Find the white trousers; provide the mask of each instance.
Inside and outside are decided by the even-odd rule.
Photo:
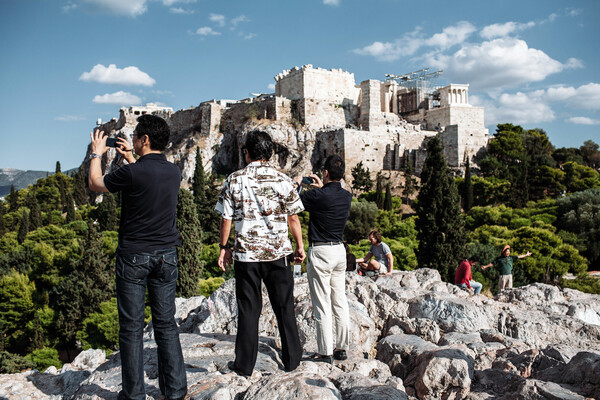
[[[309,248],[307,259],[307,275],[313,308],[313,315],[316,325],[318,353],[322,355],[332,355],[334,350],[333,329],[333,320],[335,320],[335,348],[348,351],[349,345],[349,314],[348,303],[345,291],[346,259],[346,253],[343,244],[333,246],[317,246]]]

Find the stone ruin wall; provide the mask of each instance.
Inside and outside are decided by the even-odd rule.
[[[312,65],[306,65],[300,68],[296,67],[291,70],[284,71],[275,77],[276,83],[276,90],[275,95],[281,97],[285,97],[291,100],[297,100],[305,98],[317,99],[339,104],[350,102],[357,104],[359,92],[355,85],[354,74],[338,69],[334,69],[328,70],[320,68],[313,68]]]

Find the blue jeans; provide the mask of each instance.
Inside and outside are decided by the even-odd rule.
[[[478,294],[481,292],[482,288],[482,284],[478,282],[472,280],[468,282],[473,289],[474,290],[474,294]],[[466,289],[467,287],[466,283],[462,283],[464,284],[458,284],[458,286]]]
[[[145,400],[143,341],[144,317],[146,288],[148,288],[153,325],[158,354],[159,387],[163,395],[169,398],[183,397],[187,392],[187,382],[178,329],[174,319],[175,309],[175,291],[178,274],[177,269],[177,249],[164,249],[146,253],[126,254],[117,254],[116,263],[116,287],[120,329],[119,334],[119,341],[122,369],[122,390],[119,394],[119,399],[136,400]]]

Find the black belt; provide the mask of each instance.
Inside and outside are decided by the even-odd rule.
[[[333,241],[329,241],[327,242],[313,242],[309,243],[309,247],[324,246],[333,246],[343,244],[342,242],[336,241],[338,242]]]

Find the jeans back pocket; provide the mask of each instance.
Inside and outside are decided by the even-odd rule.
[[[136,254],[125,254],[123,255],[117,255],[116,270],[116,274],[118,278],[126,280],[133,283],[143,283],[150,271],[150,258],[148,255]]]

